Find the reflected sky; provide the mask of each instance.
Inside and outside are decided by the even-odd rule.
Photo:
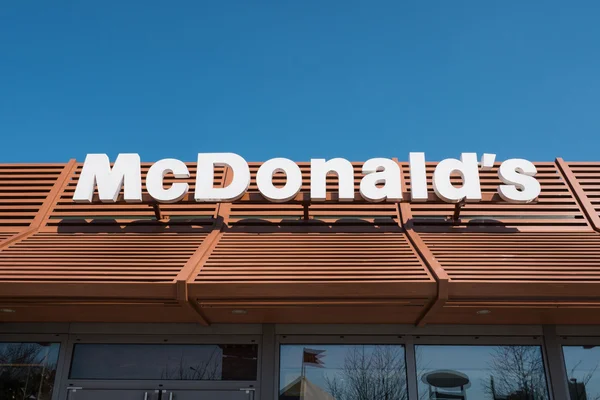
[[[567,376],[573,385],[573,378],[578,383],[584,383],[588,400],[596,399],[600,399],[600,347],[576,346],[564,346],[563,351]],[[571,396],[576,398],[575,392],[576,388],[571,387]],[[581,391],[581,386],[578,387]]]

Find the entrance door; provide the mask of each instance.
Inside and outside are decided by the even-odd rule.
[[[154,390],[128,390],[106,389],[79,389],[75,390],[69,390],[68,400],[253,400],[254,390],[175,390],[171,391],[165,390],[160,391]]]
[[[67,400],[160,400],[158,391],[154,390],[131,390],[109,389],[78,389],[74,390],[69,390]]]
[[[199,391],[187,390],[175,390],[173,391],[168,391],[162,394],[162,400],[253,400],[254,391],[236,390],[238,391],[230,390],[203,390]]]

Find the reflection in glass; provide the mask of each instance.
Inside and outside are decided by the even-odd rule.
[[[563,351],[570,395],[572,400],[596,400],[600,399],[600,372],[598,368],[600,364],[600,348],[595,346],[564,346]]]
[[[59,350],[59,343],[0,343],[0,399],[50,400],[52,396]]]
[[[540,346],[452,346],[420,345],[415,347],[417,367],[419,400],[465,400],[469,399],[486,400],[549,400],[542,355]]]
[[[257,345],[249,344],[195,345],[177,344],[75,344],[70,374],[70,379],[143,380],[157,379],[164,380],[232,380],[249,381],[256,380],[257,374]]]
[[[407,400],[406,370],[404,348],[399,345],[282,345],[280,351],[279,400]]]

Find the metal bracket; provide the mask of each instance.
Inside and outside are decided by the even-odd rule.
[[[309,210],[310,202],[306,201],[302,203],[303,207],[303,219],[304,221],[308,221],[310,219]]]
[[[464,206],[465,205],[465,201],[463,199],[463,201],[456,203],[454,210],[453,216],[452,217],[452,221],[453,225],[459,225],[460,223],[460,214],[461,210]]]
[[[163,214],[159,203],[152,203],[152,207],[154,211],[156,220],[159,221],[168,221],[169,219],[169,217],[168,216]]]

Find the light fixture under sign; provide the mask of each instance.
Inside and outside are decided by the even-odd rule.
[[[0,312],[7,313],[15,313],[16,311],[17,310],[6,308],[2,308],[1,310],[0,308]]]
[[[487,315],[491,313],[491,311],[486,309],[482,310],[480,310],[476,312],[479,315]]]
[[[235,309],[231,311],[232,314],[239,315],[243,315],[247,314],[247,310],[241,309]]]

